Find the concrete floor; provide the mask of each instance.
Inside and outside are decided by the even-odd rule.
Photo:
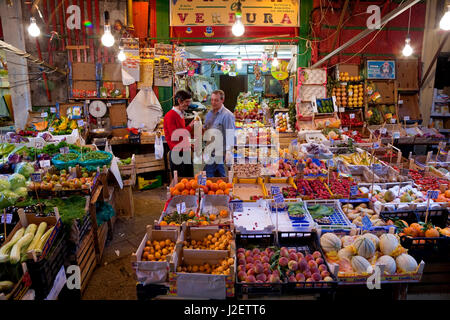
[[[107,242],[101,265],[97,267],[90,279],[88,286],[83,296],[83,300],[137,300],[135,274],[131,267],[131,254],[136,251],[146,232],[146,226],[153,223],[155,219],[159,219],[165,203],[167,189],[164,187],[152,190],[134,192],[135,218],[128,220],[119,220],[115,223],[112,241]]]

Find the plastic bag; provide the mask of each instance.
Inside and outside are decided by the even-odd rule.
[[[155,147],[155,158],[158,160],[162,159],[164,154],[164,148],[163,144],[162,139],[160,136],[156,135],[155,140],[154,149]]]
[[[127,108],[128,124],[128,128],[142,128],[148,131],[154,131],[160,120],[163,114],[161,106],[157,98],[152,89],[141,89],[133,100]]]

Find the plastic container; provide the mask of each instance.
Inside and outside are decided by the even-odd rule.
[[[307,207],[317,204],[326,206],[334,208],[334,213],[328,217],[330,220],[330,224],[321,224],[317,223],[315,219],[313,219],[317,228],[319,228],[322,230],[343,230],[350,229],[356,227],[349,220],[342,210],[341,206],[339,201],[335,200],[307,200]]]
[[[79,163],[80,155],[81,154],[74,150],[69,150],[69,153],[73,153],[78,155],[79,156],[75,159],[67,162],[65,162],[58,159],[62,156],[62,154],[58,154],[53,157],[51,161],[56,168],[60,170],[64,169],[68,169],[70,167],[74,167]]]

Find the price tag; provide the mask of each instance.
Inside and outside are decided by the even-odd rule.
[[[392,123],[390,124],[395,124],[396,123],[396,119],[392,119],[392,117],[390,121]]]
[[[354,136],[355,136],[359,133],[357,131],[353,131],[352,134]]]
[[[56,113],[56,108],[55,107],[51,107],[50,110],[51,113]]]
[[[400,137],[400,132],[393,132],[393,139],[399,139]]]
[[[364,230],[368,230],[372,227],[372,223],[368,217],[366,216],[365,215],[362,219],[363,228]]]
[[[177,209],[178,213],[182,213],[181,214],[186,212],[186,207],[185,202],[181,202],[183,203],[179,203],[175,206],[177,206]]]
[[[348,96],[353,96],[353,91],[348,91]]]
[[[333,167],[334,167],[334,163],[333,159],[328,159],[327,162],[327,166],[328,168]]]
[[[81,127],[84,125],[84,121],[82,120],[78,120],[77,123],[78,126]]]
[[[403,104],[405,102],[403,100],[399,100],[398,103],[399,104]]]
[[[386,134],[387,130],[386,128],[382,128],[380,131],[381,134]]]
[[[404,121],[409,121],[410,119],[410,117],[409,116],[405,116],[404,119]]]
[[[285,201],[283,195],[280,193],[274,195],[274,199],[276,203],[283,203]]]
[[[373,145],[373,149],[378,149],[380,147],[378,142],[374,142]]]
[[[50,161],[51,160],[42,160],[38,163],[40,163],[40,167],[43,168],[49,167],[51,166]]]
[[[354,186],[351,186],[350,191],[350,195],[352,196],[356,196],[358,193],[358,188],[355,184]]]
[[[106,104],[107,107],[111,107],[111,103],[109,102],[107,103]]]
[[[85,103],[88,104],[90,103],[90,100],[85,100]]]
[[[12,219],[13,215],[14,214],[6,214],[6,224],[11,224]],[[4,224],[5,222],[5,216],[3,213],[1,216],[1,224]]]
[[[354,119],[355,118],[355,114],[353,113],[352,113],[348,116],[350,116],[350,119]]]
[[[42,148],[43,148],[44,144],[41,142],[36,142],[35,144],[35,148],[39,149]]]
[[[340,113],[345,112],[345,108],[344,107],[340,107],[339,110],[339,112],[342,112]]]
[[[37,172],[38,173],[32,173],[31,176],[31,180],[34,182],[42,182],[42,177],[41,173]]]
[[[347,82],[341,82],[341,85],[346,86],[347,86]]]
[[[272,186],[271,189],[271,194],[274,195],[279,194],[280,192],[280,188],[277,186]]]
[[[60,148],[60,152],[61,154],[65,154],[69,153],[69,148],[67,147],[62,147],[64,148]]]
[[[439,191],[433,190],[429,190],[427,193],[427,197],[430,199],[437,199],[439,195]]]
[[[50,127],[49,130],[49,132],[54,132],[55,129],[52,127]]]
[[[243,203],[242,201],[238,201],[233,203],[233,208],[234,212],[243,212]]]
[[[348,130],[347,126],[346,128],[345,126],[343,129],[344,132],[347,132]]]
[[[44,117],[48,117],[48,113],[47,112],[43,112],[42,114],[41,112],[41,117],[46,118]]]

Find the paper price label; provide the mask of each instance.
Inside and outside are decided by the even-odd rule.
[[[276,186],[272,186],[271,189],[272,196],[273,195],[275,195],[280,193],[280,188]]]
[[[274,197],[275,202],[278,203],[283,203],[285,201],[283,196],[280,192],[278,195],[277,193]]]
[[[391,124],[395,124],[396,123],[396,119],[392,119],[390,120]]]
[[[353,131],[352,134],[354,136],[355,136],[359,133],[357,131]]]
[[[404,121],[406,121],[410,120],[410,117],[409,116],[405,116],[404,119]]]
[[[353,96],[353,91],[348,91],[348,96]]]
[[[403,104],[405,102],[403,100],[399,100],[398,103],[399,104]]]
[[[439,195],[439,191],[433,190],[431,190],[427,192],[427,197],[430,199],[437,199]]]
[[[339,110],[339,112],[342,112],[340,113],[345,112],[345,108],[344,107],[340,107]]]
[[[351,113],[353,114],[348,115],[350,116],[350,119],[354,119],[355,118],[355,114]]]
[[[378,149],[380,147],[378,142],[374,142],[373,145],[373,149]]]
[[[41,142],[36,142],[35,145],[35,147],[39,149],[42,148],[43,148],[44,144]]]
[[[400,132],[393,132],[393,139],[399,139],[400,137]]]
[[[179,203],[175,206],[177,206],[177,209],[178,213],[185,213],[186,211],[186,207],[185,202],[181,202],[183,203]]]
[[[387,130],[386,128],[382,128],[380,131],[381,134],[386,134]]]
[[[344,132],[347,132],[348,130],[347,126],[346,128],[345,126],[343,129]]]
[[[341,82],[341,85],[346,86],[347,86],[347,82]]]
[[[49,130],[49,132],[54,132],[55,129],[52,127],[50,127]]]
[[[352,196],[356,196],[358,193],[358,187],[356,186],[351,186],[350,191],[350,195]]]
[[[368,217],[366,216],[365,215],[362,219],[363,228],[364,230],[368,230],[372,227],[372,223]]]
[[[233,208],[234,212],[243,212],[243,202],[241,201],[237,202],[234,202],[233,204]]]
[[[11,224],[12,220],[13,214],[6,214],[6,224]],[[1,224],[4,224],[5,222],[5,216],[3,213],[1,216]]]
[[[47,112],[43,112],[42,114],[41,112],[41,117],[46,118],[44,117],[48,117],[48,113]]]
[[[42,160],[38,163],[40,163],[40,167],[42,168],[46,168],[51,166],[50,161],[51,160]]]
[[[60,148],[60,152],[61,154],[65,154],[69,153],[69,148],[67,147],[62,147],[64,148]]]
[[[56,113],[56,108],[55,107],[51,107],[50,110],[51,113]]]
[[[90,100],[85,100],[85,103],[88,104],[90,103]]]
[[[111,107],[111,103],[109,102],[107,103],[106,104],[107,107]]]
[[[81,127],[84,125],[84,121],[82,120],[78,120],[77,123],[78,126]]]
[[[42,182],[42,177],[41,173],[37,172],[39,173],[32,173],[31,176],[31,180],[34,182]]]

